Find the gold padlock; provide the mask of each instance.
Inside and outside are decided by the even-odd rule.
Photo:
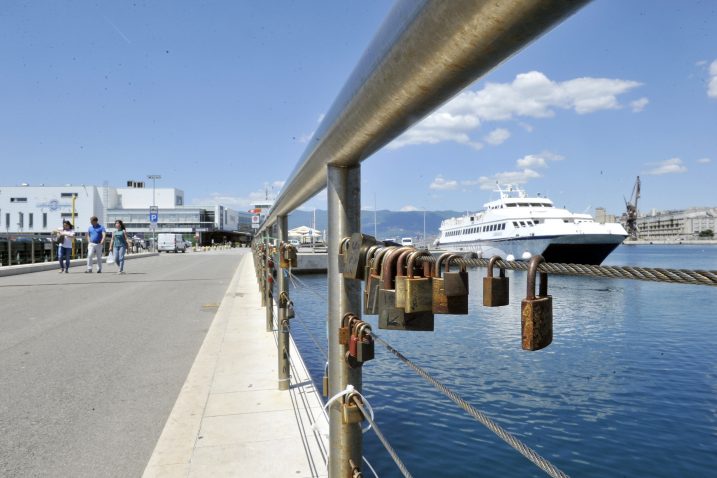
[[[416,250],[412,248],[402,252],[398,258],[396,275],[395,278],[395,289],[396,293],[395,298],[395,307],[400,308],[405,308],[406,298],[406,288],[407,272],[405,268],[408,256]]]
[[[415,262],[418,257],[430,256],[430,253],[423,251],[420,251],[410,254],[407,266],[406,293],[405,310],[407,313],[424,312],[432,312],[432,283],[430,263],[426,262],[429,266],[427,274],[421,276],[415,277]]]
[[[533,351],[547,347],[552,341],[553,318],[552,311],[552,296],[547,294],[548,282],[548,274],[543,272],[540,273],[540,288],[539,295],[535,296],[535,283],[538,266],[545,260],[542,256],[532,256],[529,265],[527,283],[527,296],[521,303],[521,335],[522,349]]]

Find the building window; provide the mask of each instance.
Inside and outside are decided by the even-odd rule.
[[[178,206],[182,206],[183,204],[183,197],[181,196],[176,196],[175,199],[175,205]]]
[[[24,213],[20,212],[18,214],[18,228],[21,229],[24,227]]]
[[[47,213],[43,213],[43,220],[42,218],[43,225],[43,229],[46,229],[47,227]]]
[[[6,225],[5,223],[6,229],[9,229],[10,225],[10,213],[6,213]]]
[[[67,193],[61,193],[60,197],[61,196],[63,198],[72,198],[73,196],[77,196],[79,195],[75,192],[71,192]]]
[[[27,202],[27,198],[25,197],[11,197],[10,202],[15,203],[25,203]]]
[[[28,216],[28,228],[31,229],[34,227],[34,217],[33,213],[29,213]]]

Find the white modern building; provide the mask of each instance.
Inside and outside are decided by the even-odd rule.
[[[709,230],[717,232],[717,208],[696,207],[684,210],[664,211],[657,211],[653,210],[648,214],[637,218],[638,238],[646,240],[671,240],[696,238],[701,232]]]
[[[240,231],[251,232],[251,213],[237,211],[221,205],[185,206],[184,192],[176,188],[158,188],[146,187],[142,181],[128,181],[126,187],[117,188],[106,186],[99,187],[91,185],[42,186],[0,186],[0,233],[49,235],[54,230],[60,228],[64,219],[72,222],[78,231],[85,231],[89,224],[90,217],[97,216],[104,225],[112,227],[116,219],[121,219],[131,233],[143,235],[152,232],[149,216],[149,206],[156,205],[158,209],[156,232],[173,232],[196,236],[203,233],[230,233]]]

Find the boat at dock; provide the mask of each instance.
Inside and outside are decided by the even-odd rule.
[[[514,185],[498,186],[499,199],[486,203],[482,211],[444,220],[440,227],[440,234],[434,245],[448,251],[477,253],[481,257],[487,258],[497,255],[507,260],[526,260],[535,255],[541,255],[549,262],[599,265],[627,236],[626,230],[618,223],[598,223],[588,214],[573,213],[563,208],[557,208],[549,198],[538,195],[529,197],[525,191]]]

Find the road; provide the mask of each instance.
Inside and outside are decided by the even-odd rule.
[[[248,249],[226,251],[163,255],[126,262],[127,275],[116,275],[114,265],[106,265],[102,274],[84,274],[84,266],[72,268],[68,275],[50,271],[0,278],[0,475],[4,477],[139,477],[143,471],[241,257]]]

